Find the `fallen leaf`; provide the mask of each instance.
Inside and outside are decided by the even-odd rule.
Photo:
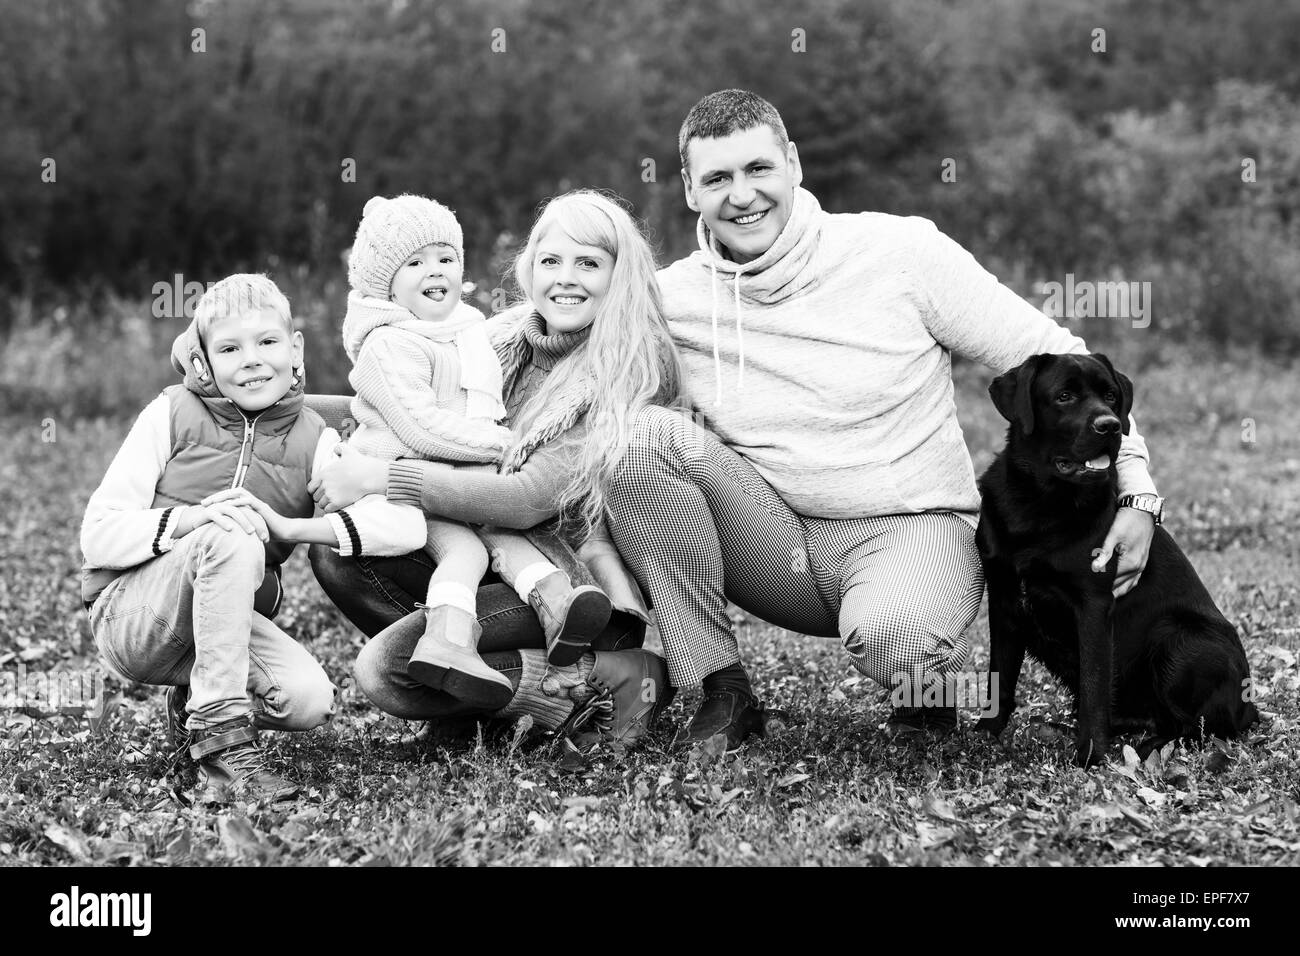
[[[1166,795],[1148,787],[1140,787],[1136,792],[1138,797],[1144,801],[1148,806],[1157,807],[1162,806],[1167,799]]]
[[[1152,829],[1152,825],[1149,820],[1134,810],[1121,803],[1118,805],[1121,813],[1127,818],[1143,827],[1145,829]]]
[[[1184,789],[1188,786],[1189,780],[1189,774],[1188,769],[1184,764],[1174,761],[1166,764],[1163,774],[1163,780],[1179,789]]]
[[[941,828],[923,821],[918,821],[915,825],[922,848],[927,849],[938,847],[952,840],[956,832],[951,828]]]
[[[1295,653],[1288,649],[1277,645],[1271,645],[1264,648],[1264,652],[1284,662],[1287,667],[1295,666],[1296,662],[1296,657]]]
[[[794,786],[810,779],[810,775],[806,773],[792,773],[777,780],[777,788],[786,788]]]
[[[718,761],[725,756],[728,744],[726,734],[718,733],[706,740],[698,743],[693,747],[687,761],[689,765],[700,766],[707,766]]]
[[[245,818],[227,815],[223,815],[218,818],[217,827],[222,844],[228,854],[238,857],[246,855],[262,860],[266,859],[270,853],[270,847],[259,835]]]
[[[88,861],[92,859],[92,853],[87,835],[81,831],[77,829],[58,824],[54,824],[47,827],[44,832],[46,837],[59,846],[79,861]]]
[[[951,822],[961,822],[951,804],[936,795],[927,795],[923,802],[923,807],[926,813],[939,819]]]

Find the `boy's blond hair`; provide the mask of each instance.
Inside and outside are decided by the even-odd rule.
[[[200,341],[206,349],[207,332],[215,320],[269,308],[279,316],[290,334],[294,331],[289,301],[271,279],[263,274],[234,274],[214,283],[201,297],[195,309],[195,322]]]

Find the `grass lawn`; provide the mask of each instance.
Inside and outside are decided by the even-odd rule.
[[[459,864],[1182,864],[1300,864],[1300,708],[1297,703],[1300,638],[1300,372],[1251,355],[1220,359],[1176,349],[1138,369],[1114,348],[1109,354],[1138,384],[1136,416],[1154,454],[1153,474],[1169,502],[1167,524],[1244,640],[1266,721],[1248,740],[1219,749],[1183,748],[1135,765],[1115,746],[1110,765],[1087,773],[1072,767],[1070,737],[1052,725],[1068,714],[1068,700],[1037,665],[1026,669],[1010,749],[974,734],[968,714],[962,732],[937,745],[895,744],[880,731],[889,711],[884,692],[849,668],[837,641],[797,636],[737,613],[744,657],[766,701],[789,712],[788,728],[732,757],[668,754],[670,728],[684,718],[681,702],[644,749],[573,774],[559,774],[547,747],[503,733],[445,746],[414,741],[415,725],[383,716],[354,693],[348,669],[363,640],[317,589],[301,549],[288,568],[289,596],[279,622],[318,656],[345,693],[341,713],[330,728],[303,735],[266,735],[273,755],[305,784],[307,797],[282,809],[189,805],[184,776],[169,772],[160,690],[108,681],[110,711],[94,726],[83,716],[0,711],[0,866],[66,863]],[[95,668],[94,650],[77,592],[78,529],[85,502],[130,423],[122,420],[53,420],[10,414],[0,419],[9,442],[0,467],[0,671],[12,684],[18,673]],[[1002,440],[1003,426],[985,395],[987,369],[957,368],[957,403],[978,474]],[[987,667],[987,627],[983,612],[974,626],[975,667]]]

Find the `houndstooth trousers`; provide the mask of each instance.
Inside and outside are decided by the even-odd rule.
[[[726,610],[728,600],[772,624],[805,634],[840,637],[855,668],[887,687],[961,669],[971,649],[965,632],[978,612],[985,582],[971,524],[952,512],[931,512],[842,520],[798,516],[743,458],[682,414],[651,406],[637,415],[623,466],[607,492],[610,529],[619,551],[653,602],[672,686],[687,687],[740,660],[738,644]]]

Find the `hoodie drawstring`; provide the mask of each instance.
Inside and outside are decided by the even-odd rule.
[[[715,404],[721,404],[722,398],[721,367],[718,336],[718,301],[716,281],[716,267],[711,259],[710,261],[711,317],[713,354],[715,369]]]
[[[742,321],[741,290],[741,272],[737,271],[734,275],[735,294],[736,328],[738,355],[738,367],[737,390],[743,392],[744,382],[744,351]]]
[[[718,335],[718,314],[717,271],[715,263],[710,259],[711,318],[715,372],[715,404],[722,404],[722,395],[721,366]],[[744,353],[741,290],[740,285],[741,272],[737,271],[732,275],[735,286],[735,316],[738,358],[737,391],[744,390]]]

